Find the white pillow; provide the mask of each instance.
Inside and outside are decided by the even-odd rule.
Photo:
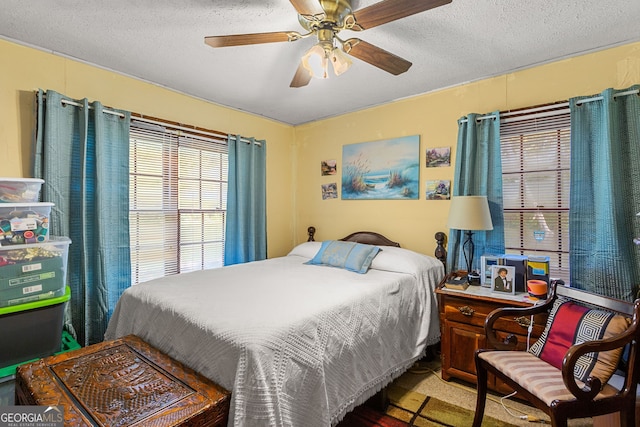
[[[434,264],[437,265],[439,263],[435,258],[406,249],[394,247],[385,247],[373,260],[370,268],[380,270],[394,272],[414,274],[421,269],[426,268]]]
[[[289,252],[288,256],[295,255],[304,257],[310,259],[312,259],[320,249],[322,242],[312,241],[314,242],[305,242],[300,244],[295,247]]]

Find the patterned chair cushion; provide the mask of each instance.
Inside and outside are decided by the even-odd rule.
[[[546,326],[539,340],[528,351],[558,369],[562,369],[562,361],[569,347],[586,341],[604,339],[617,335],[625,331],[629,325],[629,319],[621,315],[606,311],[594,309],[575,303],[563,298],[558,298],[554,303],[549,315]],[[590,375],[600,379],[602,385],[606,384],[615,371],[621,356],[622,348],[611,351],[585,354],[579,358],[575,366],[574,373],[575,378],[584,382]]]
[[[486,351],[480,353],[479,357],[509,376],[513,380],[550,406],[554,400],[571,400],[576,398],[564,384],[561,370],[540,359],[531,353],[523,351]],[[595,400],[615,394],[618,390],[607,384],[595,398]],[[577,384],[581,387],[585,384],[578,380]]]

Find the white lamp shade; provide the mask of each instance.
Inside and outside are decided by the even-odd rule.
[[[456,196],[452,198],[451,203],[447,226],[452,229],[465,230],[492,230],[493,227],[488,202],[486,196]]]

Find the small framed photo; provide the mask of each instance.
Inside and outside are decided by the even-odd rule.
[[[492,273],[491,268],[494,265],[504,264],[503,263],[502,257],[486,254],[481,256],[481,285],[485,287],[491,287],[491,277]]]
[[[514,282],[515,274],[515,267],[502,265],[491,265],[491,292],[507,294],[515,294],[515,286]]]
[[[440,147],[438,148],[427,148],[426,153],[426,167],[446,167],[451,165],[451,147]]]
[[[331,183],[327,184],[323,184],[321,185],[322,191],[322,199],[324,200],[329,199],[333,199],[337,198],[337,183]]]
[[[426,200],[449,200],[451,196],[450,195],[450,180],[427,180],[426,183]]]
[[[324,160],[322,161],[321,162],[321,175],[324,176],[331,175],[335,175],[337,172],[337,164],[336,160]]]

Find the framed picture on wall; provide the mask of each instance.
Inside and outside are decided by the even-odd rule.
[[[356,200],[367,199],[390,200],[394,199],[407,200],[419,198],[419,147],[420,141],[418,135],[347,145],[343,145],[342,172],[342,199],[351,199]]]
[[[493,265],[491,268],[491,292],[506,294],[515,294],[515,267],[502,265]]]
[[[337,164],[336,160],[324,160],[322,161],[321,162],[321,175],[324,176],[331,175],[335,175],[337,172]]]
[[[323,200],[328,199],[333,199],[337,198],[337,183],[331,183],[327,184],[322,184],[321,188],[322,190],[322,198]]]
[[[427,148],[426,153],[426,167],[446,167],[451,165],[451,147],[440,147],[438,148]]]
[[[426,182],[426,200],[450,200],[450,180],[430,180]]]

